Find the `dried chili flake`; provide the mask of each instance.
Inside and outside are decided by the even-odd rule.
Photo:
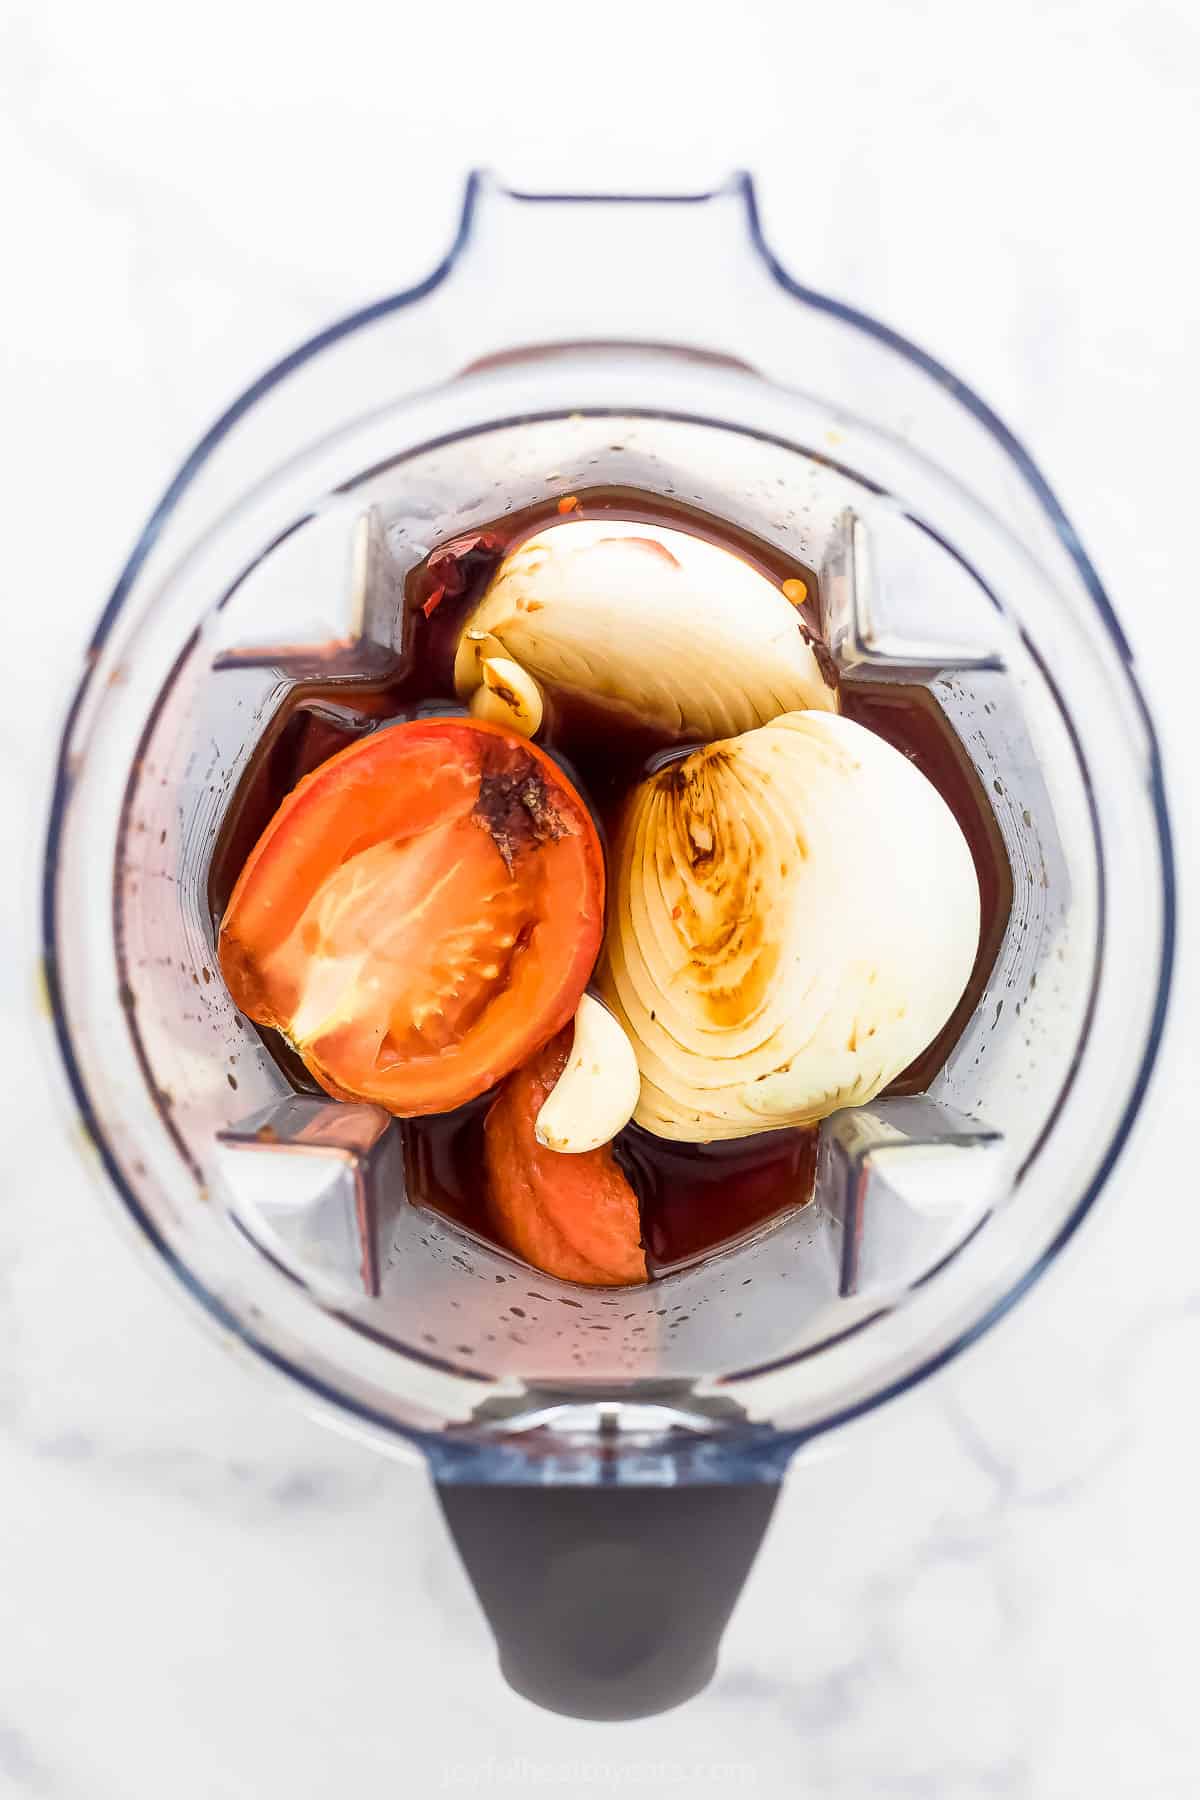
[[[503,541],[497,533],[487,531],[455,539],[429,558],[418,573],[417,605],[428,619],[446,597],[457,598],[481,573],[489,573],[503,553]]]

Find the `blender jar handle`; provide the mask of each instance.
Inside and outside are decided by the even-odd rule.
[[[501,1669],[511,1688],[544,1708],[578,1718],[601,1720],[631,1719],[661,1712],[697,1695],[714,1675],[721,1637],[768,1525],[778,1493],[777,1479],[746,1483],[675,1486],[438,1485],[441,1509],[497,1643]]]

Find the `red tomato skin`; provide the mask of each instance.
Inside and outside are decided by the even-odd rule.
[[[604,920],[604,858],[589,810],[551,758],[512,731],[471,719],[450,717],[397,723],[351,745],[304,778],[281,804],[244,865],[222,923],[217,954],[233,1000],[246,1015],[289,1036],[317,1081],[335,1098],[374,1101],[403,1117],[442,1112],[486,1092],[557,1033],[572,1016],[599,952]],[[362,1000],[310,1033],[296,1028],[315,965],[307,947],[325,928],[320,903],[347,864],[369,851],[388,866],[403,893],[404,859],[439,840],[445,839],[450,897],[438,894],[413,931],[411,954],[395,932],[386,957],[372,960],[370,943],[355,937],[353,907],[337,912],[338,943],[320,948],[328,962],[362,951]],[[412,988],[427,963],[434,991]],[[418,903],[426,887],[409,882]]]

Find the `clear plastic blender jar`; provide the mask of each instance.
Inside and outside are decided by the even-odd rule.
[[[762,241],[750,181],[672,199],[529,197],[473,176],[452,250],[425,282],[336,324],[265,373],[206,434],[153,511],[98,626],[64,733],[49,825],[44,901],[45,959],[55,1027],[73,1098],[118,1201],[148,1253],[205,1316],[316,1409],[392,1451],[424,1455],[515,1687],[549,1707],[597,1718],[653,1712],[693,1694],[712,1674],[720,1634],[796,1447],[912,1385],[971,1341],[1018,1298],[1076,1228],[1108,1175],[1142,1097],[1162,1028],[1174,931],[1170,844],[1156,740],[1115,615],[1066,518],[1031,460],[984,404],[936,362],[886,328],[795,283]],[[829,640],[844,680],[921,682],[932,689],[989,794],[1013,879],[1012,912],[981,1003],[929,1092],[836,1115],[824,1125],[814,1201],[720,1255],[637,1290],[582,1290],[531,1270],[459,1225],[407,1203],[400,1135],[382,1111],[296,1094],[227,996],[215,962],[206,880],[224,806],[292,684],[385,675],[396,659],[404,572],[442,540],[543,497],[548,485],[649,488],[721,515],[820,570]]]

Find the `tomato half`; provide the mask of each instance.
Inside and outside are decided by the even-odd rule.
[[[567,1063],[572,1041],[571,1031],[564,1031],[508,1079],[485,1119],[484,1154],[489,1219],[499,1240],[546,1274],[588,1285],[624,1285],[647,1281],[637,1199],[608,1145],[582,1154],[561,1154],[538,1144],[535,1133],[536,1117]]]
[[[552,1037],[572,1015],[597,957],[603,928],[604,870],[601,848],[588,809],[556,764],[537,747],[501,727],[452,716],[389,726],[343,750],[303,779],[278,809],[241,871],[221,926],[218,955],[232,998],[251,1019],[285,1033],[321,1085],[337,1098],[373,1100],[403,1117],[448,1110],[486,1091]]]

